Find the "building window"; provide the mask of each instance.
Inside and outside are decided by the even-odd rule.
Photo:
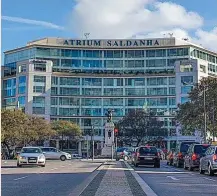
[[[102,51],[98,50],[84,50],[83,53],[83,57],[94,58],[101,58],[102,56]]]
[[[159,78],[147,78],[147,85],[153,86],[154,85],[167,85],[167,78],[157,77]]]
[[[20,65],[19,68],[19,73],[27,72],[26,71],[26,65]]]
[[[18,90],[18,94],[25,94],[26,92],[26,86],[19,86]]]
[[[33,86],[33,92],[36,93],[45,93],[45,86]]]
[[[57,107],[51,107],[51,115],[57,115]]]
[[[147,91],[147,95],[167,95],[167,88],[148,88]]]
[[[176,104],[176,98],[169,98],[169,105],[171,106],[175,106]]]
[[[73,108],[59,108],[59,115],[62,116],[75,116],[79,115],[79,109]]]
[[[60,77],[60,85],[80,85],[80,78],[66,77]]]
[[[175,85],[176,83],[176,78],[174,77],[169,77],[169,85]]]
[[[93,99],[89,98],[83,98],[82,101],[82,106],[101,106],[102,105],[101,100],[100,98]]]
[[[204,65],[200,65],[200,71],[204,73],[206,73],[206,66]]]
[[[34,78],[34,82],[37,82],[46,83],[46,76],[39,76],[35,75]]]
[[[25,96],[20,96],[19,98],[18,96],[18,101],[20,106],[22,107],[25,106]]]
[[[19,79],[19,84],[25,84],[26,82],[26,76],[20,76]]]
[[[52,77],[51,80],[52,85],[58,85],[58,77]]]
[[[183,104],[191,100],[187,97],[181,97],[181,104]]]
[[[193,66],[191,65],[180,65],[180,72],[192,72],[193,70]]]
[[[170,87],[169,90],[169,95],[176,95],[176,92],[175,87]]]
[[[36,63],[34,65],[34,69],[35,71],[46,72],[46,63],[44,64],[40,63],[42,64]]]
[[[45,114],[45,107],[33,107],[33,114]]]
[[[117,50],[112,51],[114,50],[107,50],[105,51],[104,52],[104,57],[107,58],[123,58],[123,51]]]
[[[181,76],[181,83],[184,84],[192,84],[193,82],[193,76]]]
[[[76,50],[66,49],[62,49],[61,52],[61,56],[66,57],[81,57],[81,50]]]
[[[60,87],[60,95],[80,95],[80,89],[78,88],[68,88]]]
[[[65,97],[60,97],[59,100],[59,105],[76,106],[79,106],[79,98]]]
[[[182,86],[181,89],[181,93],[183,94],[187,94],[191,92],[193,88],[193,86]]]
[[[102,84],[102,79],[100,78],[83,78],[82,80],[82,84],[85,86],[101,86]]]
[[[39,96],[33,96],[33,104],[38,104],[45,105],[45,97]]]
[[[57,95],[58,93],[58,88],[56,87],[51,87],[51,95]]]
[[[51,97],[51,105],[58,105],[58,97]]]

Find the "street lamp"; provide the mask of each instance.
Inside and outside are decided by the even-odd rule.
[[[95,126],[91,125],[91,134],[92,148],[92,162],[94,159],[94,127]]]

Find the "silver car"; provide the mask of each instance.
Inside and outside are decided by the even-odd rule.
[[[54,160],[58,160],[60,159],[61,161],[70,160],[72,158],[71,155],[71,154],[64,152],[61,151],[55,148],[51,147],[41,147],[41,149],[43,152],[46,158],[47,159]]]
[[[17,167],[22,167],[24,165],[36,165],[40,166],[45,167],[46,161],[46,159],[41,149],[37,147],[23,147],[20,153],[17,158]]]
[[[200,160],[200,164],[199,171],[200,169],[200,174],[204,174],[207,170],[210,176],[213,176],[216,171],[217,173],[217,146],[210,146],[207,150],[204,155]]]

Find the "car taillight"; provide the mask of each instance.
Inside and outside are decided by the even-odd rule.
[[[140,153],[137,153],[136,156],[139,157],[140,155]]]
[[[124,152],[122,152],[121,155],[124,155]]]
[[[195,161],[197,159],[197,155],[194,153],[192,156],[192,160]]]
[[[161,156],[159,152],[158,151],[157,155],[159,158]]]
[[[217,154],[214,154],[213,157],[213,161],[217,161]]]

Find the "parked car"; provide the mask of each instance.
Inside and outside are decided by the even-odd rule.
[[[56,160],[60,159],[61,161],[70,160],[72,158],[71,154],[64,152],[61,151],[53,147],[41,147],[41,149],[43,152],[47,160],[48,159],[52,160]]]
[[[166,160],[167,158],[167,165],[173,165],[173,154],[175,150],[176,149],[171,149],[168,153]]]
[[[191,171],[193,171],[195,168],[199,168],[200,162],[201,157],[204,156],[204,155],[206,151],[210,146],[210,144],[191,144],[184,158],[184,169],[188,169],[187,168]]]
[[[199,171],[200,169],[200,174],[204,174],[207,170],[210,176],[213,176],[216,171],[217,173],[217,146],[210,146],[207,150],[205,154],[200,160],[200,164]]]
[[[24,165],[36,165],[40,166],[45,167],[46,161],[46,159],[42,151],[39,147],[23,147],[20,153],[17,158],[17,167],[22,167]]]
[[[160,168],[160,156],[158,152],[156,147],[152,146],[141,146],[136,149],[136,152],[133,158],[133,162],[136,167],[138,167],[140,165],[153,165],[155,166],[153,167]]]
[[[199,144],[198,142],[190,141],[183,141],[185,142],[181,142],[177,144],[175,150],[173,154],[173,165],[177,167],[182,167],[184,163],[184,157],[186,154],[190,145],[193,144]]]
[[[121,159],[127,160],[131,158],[130,157],[133,151],[133,149],[129,147],[119,147],[121,148],[117,148],[116,155],[116,159],[117,161]]]

